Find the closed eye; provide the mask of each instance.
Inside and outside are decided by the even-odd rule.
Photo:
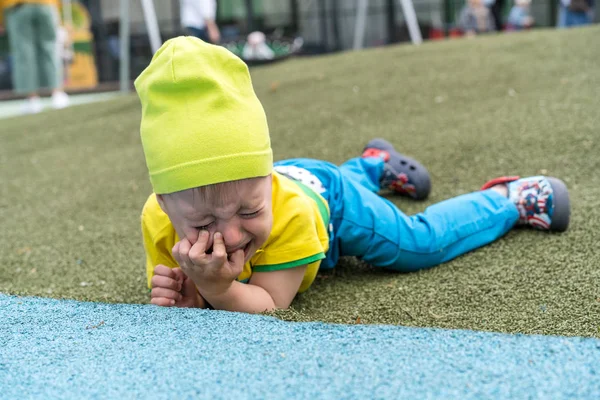
[[[202,230],[207,230],[212,226],[214,222],[211,222],[211,223],[204,225],[195,227],[195,229]]]
[[[261,210],[256,211],[251,213],[241,213],[240,215],[244,218],[250,218],[254,217],[259,214]]]

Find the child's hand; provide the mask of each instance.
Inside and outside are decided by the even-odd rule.
[[[179,267],[173,269],[163,265],[157,265],[154,270],[154,275],[151,281],[152,286],[151,297],[151,303],[160,306],[168,306],[206,308],[207,305],[204,299],[199,294],[193,281],[183,273]]]
[[[221,232],[215,232],[213,240],[212,253],[207,254],[210,233],[204,230],[200,232],[198,239],[193,246],[186,238],[179,241],[172,249],[172,253],[179,264],[184,273],[194,281],[201,293],[221,294],[226,292],[236,278],[240,275],[243,270],[244,262],[244,253],[243,249],[239,249],[228,256]]]

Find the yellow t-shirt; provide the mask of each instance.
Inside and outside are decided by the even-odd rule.
[[[329,224],[329,209],[325,200],[313,190],[299,182],[273,171],[272,197],[273,225],[270,235],[264,244],[245,265],[237,281],[247,282],[254,271],[261,272],[280,270],[308,264],[299,292],[307,290],[316,277],[321,261],[325,257],[329,244],[328,228]],[[168,217],[161,209],[154,194],[151,194],[145,204],[142,213],[142,229],[146,260],[148,287],[151,287],[151,280],[155,266],[161,264],[175,269],[178,265],[170,252],[179,239]]]

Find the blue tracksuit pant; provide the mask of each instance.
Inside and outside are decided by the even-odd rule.
[[[322,195],[329,204],[331,214],[330,223],[330,248],[320,268],[332,268],[341,256],[355,256],[372,265],[400,271],[414,271],[440,264],[493,241],[502,236],[515,225],[519,216],[516,206],[506,198],[492,190],[476,192],[450,199],[428,207],[423,213],[407,216],[388,200],[377,195],[379,189],[379,179],[383,171],[384,161],[378,158],[354,158],[339,167],[328,162],[309,159],[293,159],[277,162],[274,166],[295,166],[308,170],[320,180],[326,189]]]

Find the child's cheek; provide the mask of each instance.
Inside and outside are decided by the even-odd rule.
[[[261,220],[261,228],[260,226],[261,234],[261,239],[266,240],[270,234],[271,230],[272,230],[273,218],[271,213],[269,213],[262,219]]]

